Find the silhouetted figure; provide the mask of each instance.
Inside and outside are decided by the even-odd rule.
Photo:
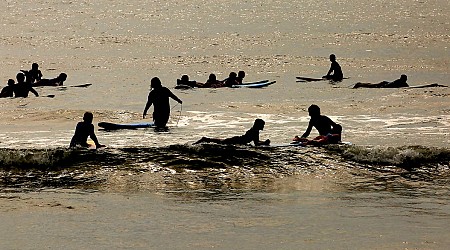
[[[352,88],[396,88],[409,87],[408,83],[407,82],[407,76],[403,74],[402,74],[400,78],[391,82],[385,81],[378,83],[362,83],[360,82],[356,83],[354,87]]]
[[[336,56],[333,54],[331,54],[329,58],[330,58],[331,64],[330,68],[327,74],[328,75],[323,76],[323,78],[334,81],[341,81],[343,78],[343,74],[342,70],[340,66],[337,62],[336,60]]]
[[[92,124],[93,118],[93,114],[90,112],[86,112],[83,117],[83,121],[78,123],[76,127],[75,133],[71,140],[70,145],[70,147],[82,146],[83,147],[87,147],[91,146],[87,143],[87,138],[90,137],[95,144],[96,148],[106,147],[105,146],[99,143],[94,131],[94,125]]]
[[[16,76],[17,82],[18,83],[14,85],[14,96],[17,97],[28,97],[29,92],[31,91],[36,97],[40,95],[32,88],[32,87],[31,83],[27,81],[26,83],[25,81],[25,77],[24,73],[18,73]]]
[[[182,105],[182,101],[176,96],[167,88],[162,86],[160,79],[157,77],[151,78],[151,87],[152,89],[149,94],[147,102],[143,114],[143,119],[147,114],[147,112],[151,105],[154,105],[153,120],[155,124],[156,129],[159,130],[163,129],[167,129],[166,125],[169,119],[170,114],[170,110],[169,97],[175,100]]]
[[[297,135],[294,139],[294,141],[298,141],[307,144],[322,144],[337,143],[341,141],[342,127],[334,122],[327,116],[321,115],[320,108],[316,105],[311,105],[308,109],[309,115],[311,118],[307,129],[305,132],[300,138]],[[317,129],[320,135],[312,140],[306,139],[310,134],[313,127]]]
[[[33,86],[62,86],[64,82],[67,78],[67,74],[63,73],[61,73],[58,77],[51,79],[42,79],[36,82],[35,82]]]
[[[255,146],[264,145],[268,145],[270,144],[270,140],[268,139],[264,141],[260,141],[259,138],[259,131],[263,129],[265,124],[264,120],[260,119],[256,119],[251,129],[248,130],[244,135],[240,136],[236,136],[229,138],[223,139],[203,137],[198,141],[193,144],[203,143],[203,142],[207,143],[211,142],[219,144],[244,145],[247,144],[253,141],[253,142]]]
[[[0,98],[12,97],[14,96],[14,92],[15,82],[13,79],[9,79],[6,86],[1,90],[0,94]]]
[[[192,87],[197,87],[202,86],[201,84],[197,84],[197,83],[198,82],[189,80],[189,76],[187,75],[182,75],[181,79],[177,79],[177,85],[180,85]]]
[[[243,82],[243,80],[245,76],[245,72],[243,71],[239,71],[238,74],[237,79],[236,79],[238,83],[238,84],[242,84]]]
[[[36,82],[37,81],[41,80],[42,76],[42,74],[40,70],[39,71],[39,66],[37,63],[33,63],[31,69],[27,71],[28,70],[20,70],[25,74],[26,78],[26,81],[32,84]]]
[[[223,82],[219,81],[216,76],[215,74],[210,74],[208,79],[203,85],[204,88],[219,88],[224,86]]]
[[[229,76],[224,82],[223,86],[228,87],[233,87],[231,86],[235,85],[239,84],[237,80],[237,74],[234,72],[230,72]]]

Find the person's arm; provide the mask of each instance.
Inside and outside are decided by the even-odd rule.
[[[30,86],[30,90],[29,88],[30,92],[32,92],[37,98],[39,96],[38,92],[35,90]]]
[[[94,127],[91,123],[90,133],[89,135],[91,139],[92,139],[96,146],[96,148],[100,148],[105,146],[99,143],[94,131]]]
[[[151,107],[153,101],[152,98],[151,93],[149,93],[148,98],[146,105],[144,109],[143,116],[143,118],[144,120],[147,114],[148,109]]]
[[[179,103],[182,104],[182,101],[174,94],[169,90],[168,89],[169,93],[169,97],[170,97],[175,100]]]
[[[313,125],[312,120],[310,120],[309,124],[306,131],[304,133],[301,137],[302,138],[307,138],[309,135],[312,129]]]

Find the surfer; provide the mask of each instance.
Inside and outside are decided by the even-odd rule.
[[[395,80],[391,82],[385,81],[383,81],[379,83],[363,83],[359,82],[355,84],[356,85],[352,88],[396,88],[409,87],[408,83],[407,82],[407,76],[403,74],[402,74],[400,78]]]
[[[189,76],[187,75],[182,75],[181,79],[177,79],[177,85],[193,87],[197,87],[202,86],[200,85],[196,83],[198,82],[189,80]]]
[[[13,79],[9,79],[6,86],[1,90],[0,94],[0,98],[13,97],[14,95],[14,91],[15,81]]]
[[[341,68],[339,64],[336,60],[336,56],[333,54],[331,54],[329,58],[331,62],[331,65],[327,75],[323,76],[323,78],[334,81],[341,81],[343,78],[343,73]]]
[[[211,73],[208,78],[208,80],[204,83],[202,87],[205,88],[217,88],[222,87],[224,86],[223,82],[219,81],[216,76],[215,74]]]
[[[31,70],[27,71],[23,70],[20,70],[26,75],[27,79],[27,82],[34,83],[41,80],[42,76],[43,76],[40,70],[39,71],[39,66],[37,63],[33,63],[32,66]]]
[[[224,82],[223,86],[228,87],[233,87],[231,86],[239,84],[238,80],[237,79],[238,76],[237,75],[235,72],[230,72],[229,76]]]
[[[90,112],[85,112],[83,117],[83,121],[78,123],[76,127],[75,133],[71,140],[70,145],[70,147],[82,146],[83,147],[87,147],[91,146],[87,143],[87,140],[88,136],[92,139],[95,144],[96,148],[101,148],[106,146],[99,143],[94,131],[94,125],[92,124],[93,118],[93,114]]]
[[[60,73],[58,77],[51,79],[42,79],[34,83],[33,86],[62,86],[64,82],[67,78],[67,74],[63,73]]]
[[[26,83],[25,81],[25,77],[24,73],[21,73],[21,72],[16,75],[17,83],[18,84],[15,84],[13,89],[14,91],[14,96],[17,97],[28,97],[30,90],[37,98],[39,95],[36,90],[33,89],[31,83],[27,81]]]
[[[151,78],[151,90],[148,96],[148,98],[143,114],[143,118],[145,119],[148,110],[152,104],[154,105],[153,120],[155,124],[156,130],[167,129],[166,125],[169,119],[170,114],[170,110],[169,97],[175,100],[182,105],[182,101],[176,96],[167,88],[162,86],[161,80],[157,77]]]
[[[320,114],[320,108],[316,105],[311,105],[308,109],[309,115],[311,118],[307,129],[301,137],[295,136],[293,140],[307,145],[309,144],[318,145],[336,143],[340,142],[341,140],[342,127],[338,124],[332,121],[329,117]],[[313,127],[317,129],[320,135],[312,140],[308,140],[307,138],[310,134]]]
[[[243,80],[245,76],[245,72],[243,71],[239,71],[236,79],[238,83],[238,84],[242,84],[243,82]]]
[[[255,146],[264,145],[268,145],[270,144],[270,140],[268,139],[264,141],[260,141],[259,138],[259,131],[263,129],[265,124],[264,120],[260,119],[256,119],[251,129],[248,130],[244,135],[231,137],[231,138],[222,139],[214,138],[203,137],[198,141],[193,144],[197,144],[205,142],[207,142],[205,143],[211,142],[219,144],[242,145],[248,144],[249,143],[253,141],[253,142]]]

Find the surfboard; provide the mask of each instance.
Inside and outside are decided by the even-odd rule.
[[[289,143],[273,144],[267,146],[269,147],[304,147],[308,146],[303,143],[292,141],[294,142]],[[328,145],[354,145],[351,142],[344,141],[334,144],[325,144]]]
[[[432,84],[427,84],[421,85],[411,86],[407,88],[420,88],[435,87],[449,87],[445,85],[436,84],[438,83],[434,83]]]
[[[268,86],[273,84],[277,82],[275,81],[266,81],[268,82],[264,82],[249,84],[250,83],[246,84],[232,85],[232,88],[260,88]]]
[[[298,76],[297,78],[296,76],[297,82],[305,82],[322,81],[326,81],[331,79],[321,78],[316,78],[306,77]],[[346,77],[345,77],[342,79],[350,79]]]
[[[148,128],[154,127],[155,126],[153,122],[132,123],[124,124],[120,124],[105,122],[100,122],[99,121],[98,126],[106,130],[110,130],[129,129]]]

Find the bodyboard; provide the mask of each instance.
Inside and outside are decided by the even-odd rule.
[[[155,126],[153,122],[132,123],[126,124],[120,124],[105,122],[100,122],[99,121],[98,126],[106,130],[110,130],[129,129],[148,128],[154,127]]]

